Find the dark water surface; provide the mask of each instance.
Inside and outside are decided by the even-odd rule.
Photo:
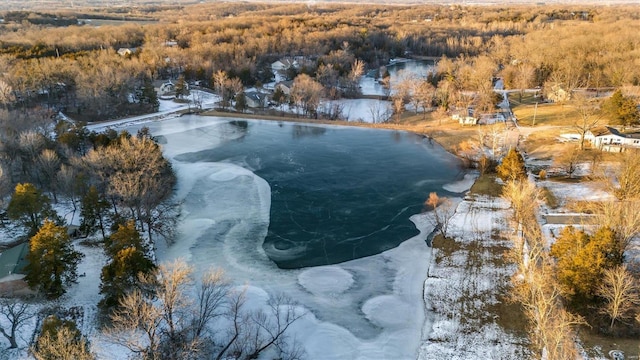
[[[268,257],[282,268],[297,268],[337,263],[375,254],[394,247],[418,233],[409,217],[422,211],[424,201],[432,190],[442,195],[449,195],[441,186],[463,177],[457,159],[436,144],[415,134],[395,131],[259,121],[230,121],[229,126],[242,134],[213,148],[176,156],[176,160],[183,162],[229,162],[245,167],[267,181],[271,188],[271,204],[269,228],[263,247]]]

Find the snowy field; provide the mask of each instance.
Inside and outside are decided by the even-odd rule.
[[[486,308],[499,302],[497,297],[498,289],[504,286],[515,269],[511,266],[503,267],[491,266],[496,256],[488,250],[491,246],[509,247],[510,241],[494,236],[498,234],[504,236],[510,235],[508,220],[510,210],[507,202],[501,199],[480,197],[475,199],[468,198],[459,203],[451,222],[448,235],[454,238],[459,248],[451,253],[445,253],[445,250],[434,248],[432,261],[424,287],[424,296],[427,309],[432,310],[425,325],[423,332],[427,336],[420,348],[418,359],[422,360],[441,359],[518,359],[527,358],[526,340],[504,330],[497,322],[497,318],[483,318],[488,312]],[[478,259],[478,263],[469,262],[471,258]]]

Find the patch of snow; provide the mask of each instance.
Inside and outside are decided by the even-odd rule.
[[[546,187],[560,200],[562,207],[569,201],[576,201],[580,200],[589,201],[594,201],[611,200],[613,196],[603,188],[600,183],[592,182],[582,182],[576,183],[558,182],[550,180],[543,180],[537,182],[538,187]]]
[[[445,184],[443,187],[444,190],[455,193],[462,193],[468,191],[474,183],[477,178],[478,178],[479,174],[475,173],[469,173],[464,175],[464,178],[458,181],[449,184]]]
[[[352,274],[338,266],[327,266],[323,267],[318,267],[305,270],[298,275],[298,280],[301,286],[316,296],[328,296],[335,297],[341,295],[353,285],[354,281]]]

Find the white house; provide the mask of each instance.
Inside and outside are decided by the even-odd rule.
[[[297,68],[299,65],[297,61],[297,60],[290,58],[283,58],[281,59],[276,61],[271,64],[271,68],[274,73],[287,71],[290,68]]]
[[[623,152],[625,149],[634,148],[640,149],[640,132],[634,132],[624,133],[612,127],[607,126],[595,128],[585,133],[585,140],[589,141],[593,147],[603,151],[614,152]]]
[[[163,95],[175,91],[175,84],[174,84],[170,81],[163,83],[160,87],[160,94]]]
[[[460,125],[477,125],[478,123],[478,119],[474,117],[470,116],[462,116],[458,114],[454,114],[453,116],[452,114],[452,119],[459,122]]]
[[[136,48],[119,48],[117,51],[117,52],[120,56],[124,56],[124,57],[133,55],[137,50]]]

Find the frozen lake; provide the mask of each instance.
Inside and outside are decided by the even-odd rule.
[[[223,211],[237,210],[238,216],[219,221],[197,241],[203,245],[219,242],[244,241],[261,244],[267,256],[281,268],[297,268],[338,263],[379,253],[394,247],[418,233],[409,217],[422,211],[424,201],[433,190],[444,194],[443,185],[457,180],[461,174],[457,160],[438,146],[415,134],[394,131],[238,120],[212,124],[186,130],[178,135],[189,145],[206,133],[215,139],[208,148],[184,149],[183,153],[174,156],[174,160],[189,167],[220,163],[230,167],[226,172],[238,171],[238,176],[227,178],[204,178],[199,181],[185,198],[183,207],[191,215],[202,210],[213,213],[224,203]],[[257,214],[253,218],[247,208],[265,209],[270,197],[269,214]],[[168,148],[172,148],[172,136],[166,135],[164,139]],[[268,230],[263,244],[261,236],[266,226]],[[269,186],[258,185],[263,178]],[[200,250],[198,256],[209,256]],[[190,119],[174,120],[189,123]],[[238,197],[227,200],[233,193]]]
[[[183,204],[178,237],[171,247],[158,242],[157,257],[160,262],[182,257],[200,273],[211,267],[221,267],[238,286],[245,286],[250,303],[264,301],[266,294],[285,293],[311,312],[291,329],[311,359],[397,359],[414,358],[420,343],[424,316],[422,289],[430,259],[430,251],[424,240],[433,227],[427,214],[419,214],[430,191],[455,197],[444,189],[463,177],[457,159],[424,138],[406,132],[305,124],[234,120],[211,117],[186,116],[145,124],[163,145],[164,152],[171,160],[178,176],[177,199]],[[139,124],[128,128],[134,133]]]

